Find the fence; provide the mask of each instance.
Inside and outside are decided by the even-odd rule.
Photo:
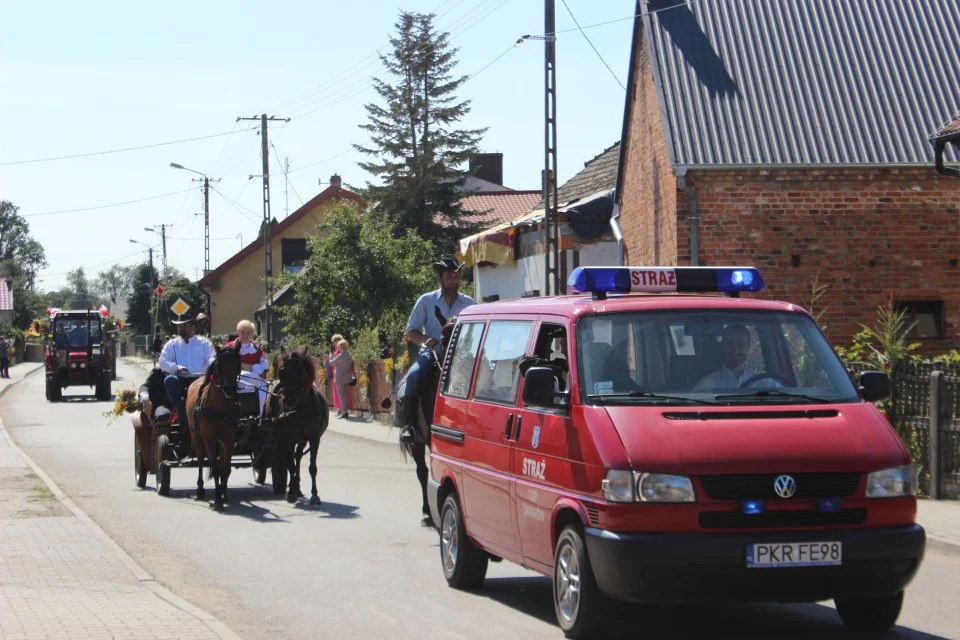
[[[886,405],[891,422],[911,452],[918,470],[920,493],[931,498],[960,498],[960,363],[905,362],[898,365],[892,379],[891,399]],[[861,367],[851,366],[851,374],[858,374]]]

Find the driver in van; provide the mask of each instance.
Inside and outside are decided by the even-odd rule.
[[[705,376],[692,389],[696,391],[739,388],[746,382],[758,375],[748,367],[746,363],[751,344],[750,331],[742,324],[728,324],[724,329],[722,336],[722,350],[723,366],[715,371]],[[758,380],[756,385],[751,383],[750,387],[779,387],[783,385],[770,378]]]

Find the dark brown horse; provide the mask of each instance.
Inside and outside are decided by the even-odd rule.
[[[232,347],[224,347],[218,351],[205,376],[193,382],[188,390],[186,403],[187,415],[193,448],[198,461],[197,500],[204,499],[203,467],[205,458],[210,457],[211,474],[215,483],[215,508],[220,512],[228,502],[227,488],[239,419],[239,408],[237,403],[238,377],[242,368],[238,351]]]
[[[329,425],[329,407],[327,402],[314,386],[316,375],[315,363],[305,348],[301,351],[287,351],[283,349],[274,362],[274,369],[279,383],[271,394],[265,413],[265,419],[272,421],[274,434],[277,444],[277,458],[274,464],[286,469],[289,474],[288,502],[293,503],[303,496],[300,487],[300,465],[308,444],[310,457],[309,467],[312,483],[310,505],[320,505],[316,479],[318,469],[317,460],[319,441]]]

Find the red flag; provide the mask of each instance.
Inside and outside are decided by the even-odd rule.
[[[118,320],[117,323],[117,325],[118,329],[122,330],[123,328],[123,324],[122,320]]]
[[[101,305],[98,311],[99,315],[103,318],[106,318],[109,314],[109,310],[105,305]]]
[[[157,296],[158,296],[162,295],[165,291],[164,286],[163,288],[162,284],[157,286],[155,292]]]

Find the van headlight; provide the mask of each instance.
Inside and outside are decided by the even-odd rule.
[[[696,498],[691,480],[685,476],[655,473],[645,473],[622,470],[609,470],[602,484],[604,498],[612,502],[647,502],[678,503],[695,502]]]
[[[609,470],[602,484],[604,498],[612,502],[632,502],[636,500],[636,496],[634,492],[634,475],[632,471],[618,470]]]
[[[868,498],[878,498],[915,496],[917,488],[917,476],[914,466],[910,464],[868,473],[865,493]]]
[[[696,502],[692,481],[686,476],[652,473],[641,473],[637,481],[637,494],[641,502]]]

